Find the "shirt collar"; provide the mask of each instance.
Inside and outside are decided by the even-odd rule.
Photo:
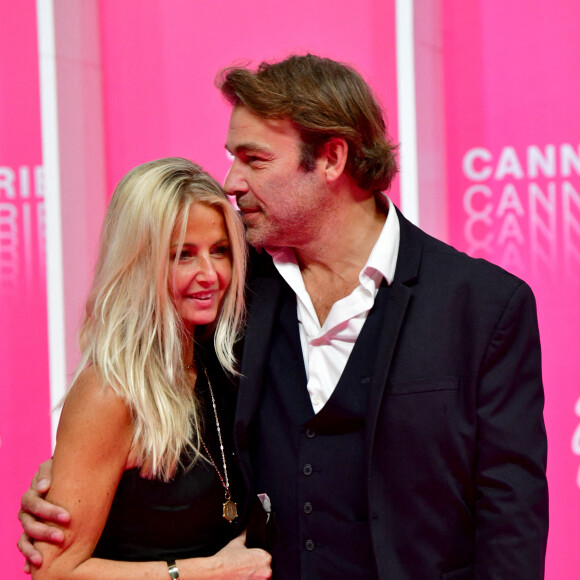
[[[396,267],[400,238],[400,227],[398,217],[394,205],[391,201],[385,194],[380,194],[383,195],[388,206],[388,213],[386,221],[366,263],[359,276],[361,283],[364,283],[364,277],[375,278],[376,273],[390,285],[393,281]],[[380,283],[380,281],[375,279],[375,281]]]

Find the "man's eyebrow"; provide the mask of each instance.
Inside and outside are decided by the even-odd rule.
[[[235,146],[233,150],[229,147],[227,143],[225,145],[225,149],[231,154],[248,151],[249,150],[266,151],[265,146],[256,142],[248,142],[246,143],[241,143]]]

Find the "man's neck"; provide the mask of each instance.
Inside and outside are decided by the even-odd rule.
[[[387,208],[379,207],[373,196],[363,202],[359,202],[348,207],[348,211],[336,212],[326,225],[325,231],[321,231],[315,242],[295,250],[307,292],[311,299],[321,325],[322,325],[334,303],[350,294],[359,285],[359,274],[366,263],[381,232],[386,219]]]

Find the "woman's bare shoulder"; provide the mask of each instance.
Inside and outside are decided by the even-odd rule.
[[[118,436],[119,432],[128,430],[131,425],[131,413],[128,405],[110,386],[105,383],[101,375],[92,364],[81,372],[71,387],[64,402],[59,426],[59,430],[71,428],[75,431],[80,427],[84,432],[91,431],[99,434],[99,438],[103,440],[110,436]]]
[[[79,375],[71,387],[66,399],[65,404],[70,401],[74,404],[82,403],[84,405],[90,404],[95,405],[100,408],[103,407],[108,408],[112,411],[129,410],[126,402],[119,396],[115,392],[104,380],[102,376],[94,365],[88,365]]]

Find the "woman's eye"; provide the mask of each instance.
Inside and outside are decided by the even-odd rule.
[[[183,250],[183,251],[179,253],[175,253],[175,254],[171,256],[171,260],[174,261],[179,261],[179,262],[190,259],[191,257],[191,252],[186,250]]]
[[[214,247],[213,254],[219,256],[224,256],[229,255],[229,250],[230,252],[229,246],[225,245],[223,246],[219,246],[215,248]]]

